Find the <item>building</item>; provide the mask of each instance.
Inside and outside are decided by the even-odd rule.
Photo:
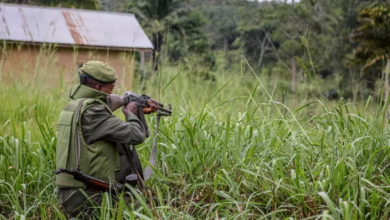
[[[131,87],[134,73],[134,53],[141,53],[139,62],[142,67],[145,61],[145,52],[153,51],[153,46],[133,14],[86,10],[44,7],[0,3],[0,36],[2,48],[0,68],[2,79],[19,77],[48,79],[54,82],[61,75],[65,81],[75,82],[77,69],[88,60],[100,60],[108,63],[114,67],[121,81],[127,82],[123,85]]]

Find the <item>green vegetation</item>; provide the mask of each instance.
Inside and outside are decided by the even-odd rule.
[[[41,5],[47,6],[73,8],[79,8],[95,10],[100,8],[100,1],[98,0],[4,0],[0,2],[19,4]]]
[[[381,88],[385,85],[386,95],[389,91],[387,74],[390,64],[387,60],[389,56],[389,38],[387,34],[389,29],[389,0],[302,0],[298,1],[266,0],[253,1],[239,0],[87,0],[81,1],[69,0],[6,0],[5,2],[62,7],[80,8],[131,13],[135,15],[154,45],[155,50],[152,57],[153,71],[157,71],[161,60],[167,59],[176,65],[186,65],[198,73],[210,78],[210,72],[215,72],[220,66],[216,63],[220,55],[224,56],[226,70],[232,68],[240,62],[239,57],[244,54],[256,72],[265,72],[275,75],[287,82],[280,89],[291,95],[293,101],[298,99],[294,96],[298,84],[305,81],[303,67],[297,63],[295,57],[298,56],[306,66],[314,65],[319,78],[328,81],[326,88],[322,88],[321,93],[328,98],[336,100],[342,97],[354,101],[364,101],[370,96],[379,101],[381,94]],[[307,52],[300,39],[300,35],[306,35],[310,42],[311,58]]]
[[[156,1],[116,0],[101,2],[104,10],[130,11],[138,8],[138,16],[152,8],[162,10],[162,17],[154,17],[152,13],[145,16],[145,22],[153,22],[145,29],[151,34],[157,34],[161,45],[154,60],[160,64],[157,73],[147,70],[137,72],[133,92],[149,94],[164,103],[172,103],[174,116],[163,119],[160,126],[158,156],[154,175],[145,183],[150,187],[152,196],[158,199],[153,203],[147,205],[145,197],[132,189],[137,201],[127,205],[122,198],[118,204],[111,205],[108,195],[95,212],[96,219],[269,219],[390,219],[390,135],[388,123],[388,69],[388,30],[389,12],[388,5],[371,1],[345,0],[303,0],[294,4],[261,3],[254,1],[210,1],[196,0],[183,3],[176,1]],[[0,81],[0,219],[66,219],[56,201],[54,178],[56,142],[56,120],[66,102],[69,88],[61,78],[56,82],[50,81],[44,65],[35,70],[33,79],[27,80],[14,77],[10,74],[1,72],[0,77],[7,75],[7,80]],[[138,147],[141,160],[146,166],[153,140],[149,138]],[[155,123],[155,115],[147,118],[151,128]],[[119,86],[115,92],[122,95],[127,89]],[[166,10],[156,7],[157,2],[164,2]],[[191,6],[191,10],[176,11],[184,6]],[[117,116],[123,118],[122,112],[118,110]],[[198,52],[190,48],[202,48]]]
[[[277,86],[281,79],[264,74],[255,74],[243,57],[240,71],[224,71],[222,66],[214,75],[215,80],[206,80],[201,76],[194,75],[190,68],[180,72],[182,68],[166,67],[161,76],[157,75],[147,78],[140,76],[133,91],[150,94],[164,102],[171,102],[175,112],[173,117],[164,119],[160,129],[158,161],[155,174],[147,183],[158,200],[153,204],[146,204],[142,196],[136,194],[139,203],[126,206],[122,200],[117,206],[112,206],[107,200],[103,201],[102,208],[96,208],[95,217],[103,219],[155,219],[159,218],[208,219],[222,218],[233,219],[285,218],[362,219],[389,219],[389,188],[390,181],[389,168],[389,131],[385,117],[385,109],[369,98],[365,102],[349,103],[342,99],[337,102],[332,102],[319,95],[317,85],[322,86],[320,81],[298,85],[305,90],[298,90],[296,104],[283,104],[284,93]],[[15,79],[12,84],[1,83],[0,91],[2,103],[0,119],[0,218],[7,219],[61,219],[65,218],[56,203],[54,179],[56,138],[56,119],[66,102],[69,86],[59,82],[56,87],[38,80],[27,82]],[[144,144],[138,147],[141,160],[146,164],[153,140],[149,138]],[[170,201],[176,205],[164,204],[163,199]],[[125,88],[118,88],[116,92],[122,94]],[[154,117],[150,116],[149,122],[154,125]]]

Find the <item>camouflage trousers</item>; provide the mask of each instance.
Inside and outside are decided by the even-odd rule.
[[[68,188],[57,188],[57,201],[65,212],[68,218],[72,218],[76,217],[79,219],[89,219],[93,218],[95,212],[101,212],[97,208],[101,205],[103,197],[103,193],[100,191],[89,190],[87,189],[83,190],[87,196],[84,195],[80,189]],[[119,201],[119,198],[115,194],[111,194],[111,201],[114,203]],[[125,198],[125,200],[130,200],[130,198]]]
[[[102,191],[98,191],[89,189],[82,190],[87,194],[88,198],[87,199],[79,189],[71,188],[57,188],[57,201],[68,216],[70,218],[76,217],[83,219],[91,219],[91,214],[93,217],[93,213],[100,210],[96,210],[96,206],[100,207],[103,197]],[[131,170],[126,159],[123,153],[120,157],[121,170],[116,173],[116,181],[123,184],[126,182],[125,179],[127,175],[131,174]],[[111,201],[114,203],[119,201],[119,198],[113,192],[111,195]],[[128,204],[131,199],[131,196],[125,196],[125,200]],[[131,183],[127,182],[133,187],[135,188],[136,182]],[[140,170],[142,173],[142,166]]]

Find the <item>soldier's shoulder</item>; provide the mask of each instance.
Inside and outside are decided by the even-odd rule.
[[[89,107],[89,109],[91,109],[93,111],[99,111],[97,112],[102,111],[106,111],[107,109],[101,104],[96,104]]]
[[[94,104],[86,106],[85,111],[84,109],[84,114],[103,114],[101,113],[105,114],[105,113],[109,114],[109,112],[104,105],[100,104]]]

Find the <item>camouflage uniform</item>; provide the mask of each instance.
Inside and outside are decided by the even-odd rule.
[[[56,165],[57,169],[61,168],[74,169],[79,164],[80,169],[84,174],[89,175],[107,182],[113,183],[118,182],[124,183],[126,175],[130,175],[130,169],[124,156],[122,151],[116,146],[119,144],[124,144],[128,146],[140,144],[145,140],[145,128],[135,114],[126,114],[126,122],[114,116],[111,110],[106,104],[106,100],[107,94],[83,85],[76,85],[71,89],[68,103],[61,113],[58,121],[57,144],[57,158]],[[90,204],[79,189],[83,189],[86,194],[97,204],[100,205],[102,197],[101,192],[89,189],[82,183],[73,179],[71,175],[65,174],[56,175],[57,195],[58,202],[70,217],[75,217],[82,213],[86,214]],[[90,61],[83,66],[80,70],[82,74],[86,74],[91,77],[102,82],[113,82],[117,79],[114,69],[106,64],[96,61]],[[79,134],[80,142],[80,150],[75,149],[75,136]],[[76,110],[80,104],[81,110],[78,119]],[[139,163],[138,155],[135,153],[132,158]]]

